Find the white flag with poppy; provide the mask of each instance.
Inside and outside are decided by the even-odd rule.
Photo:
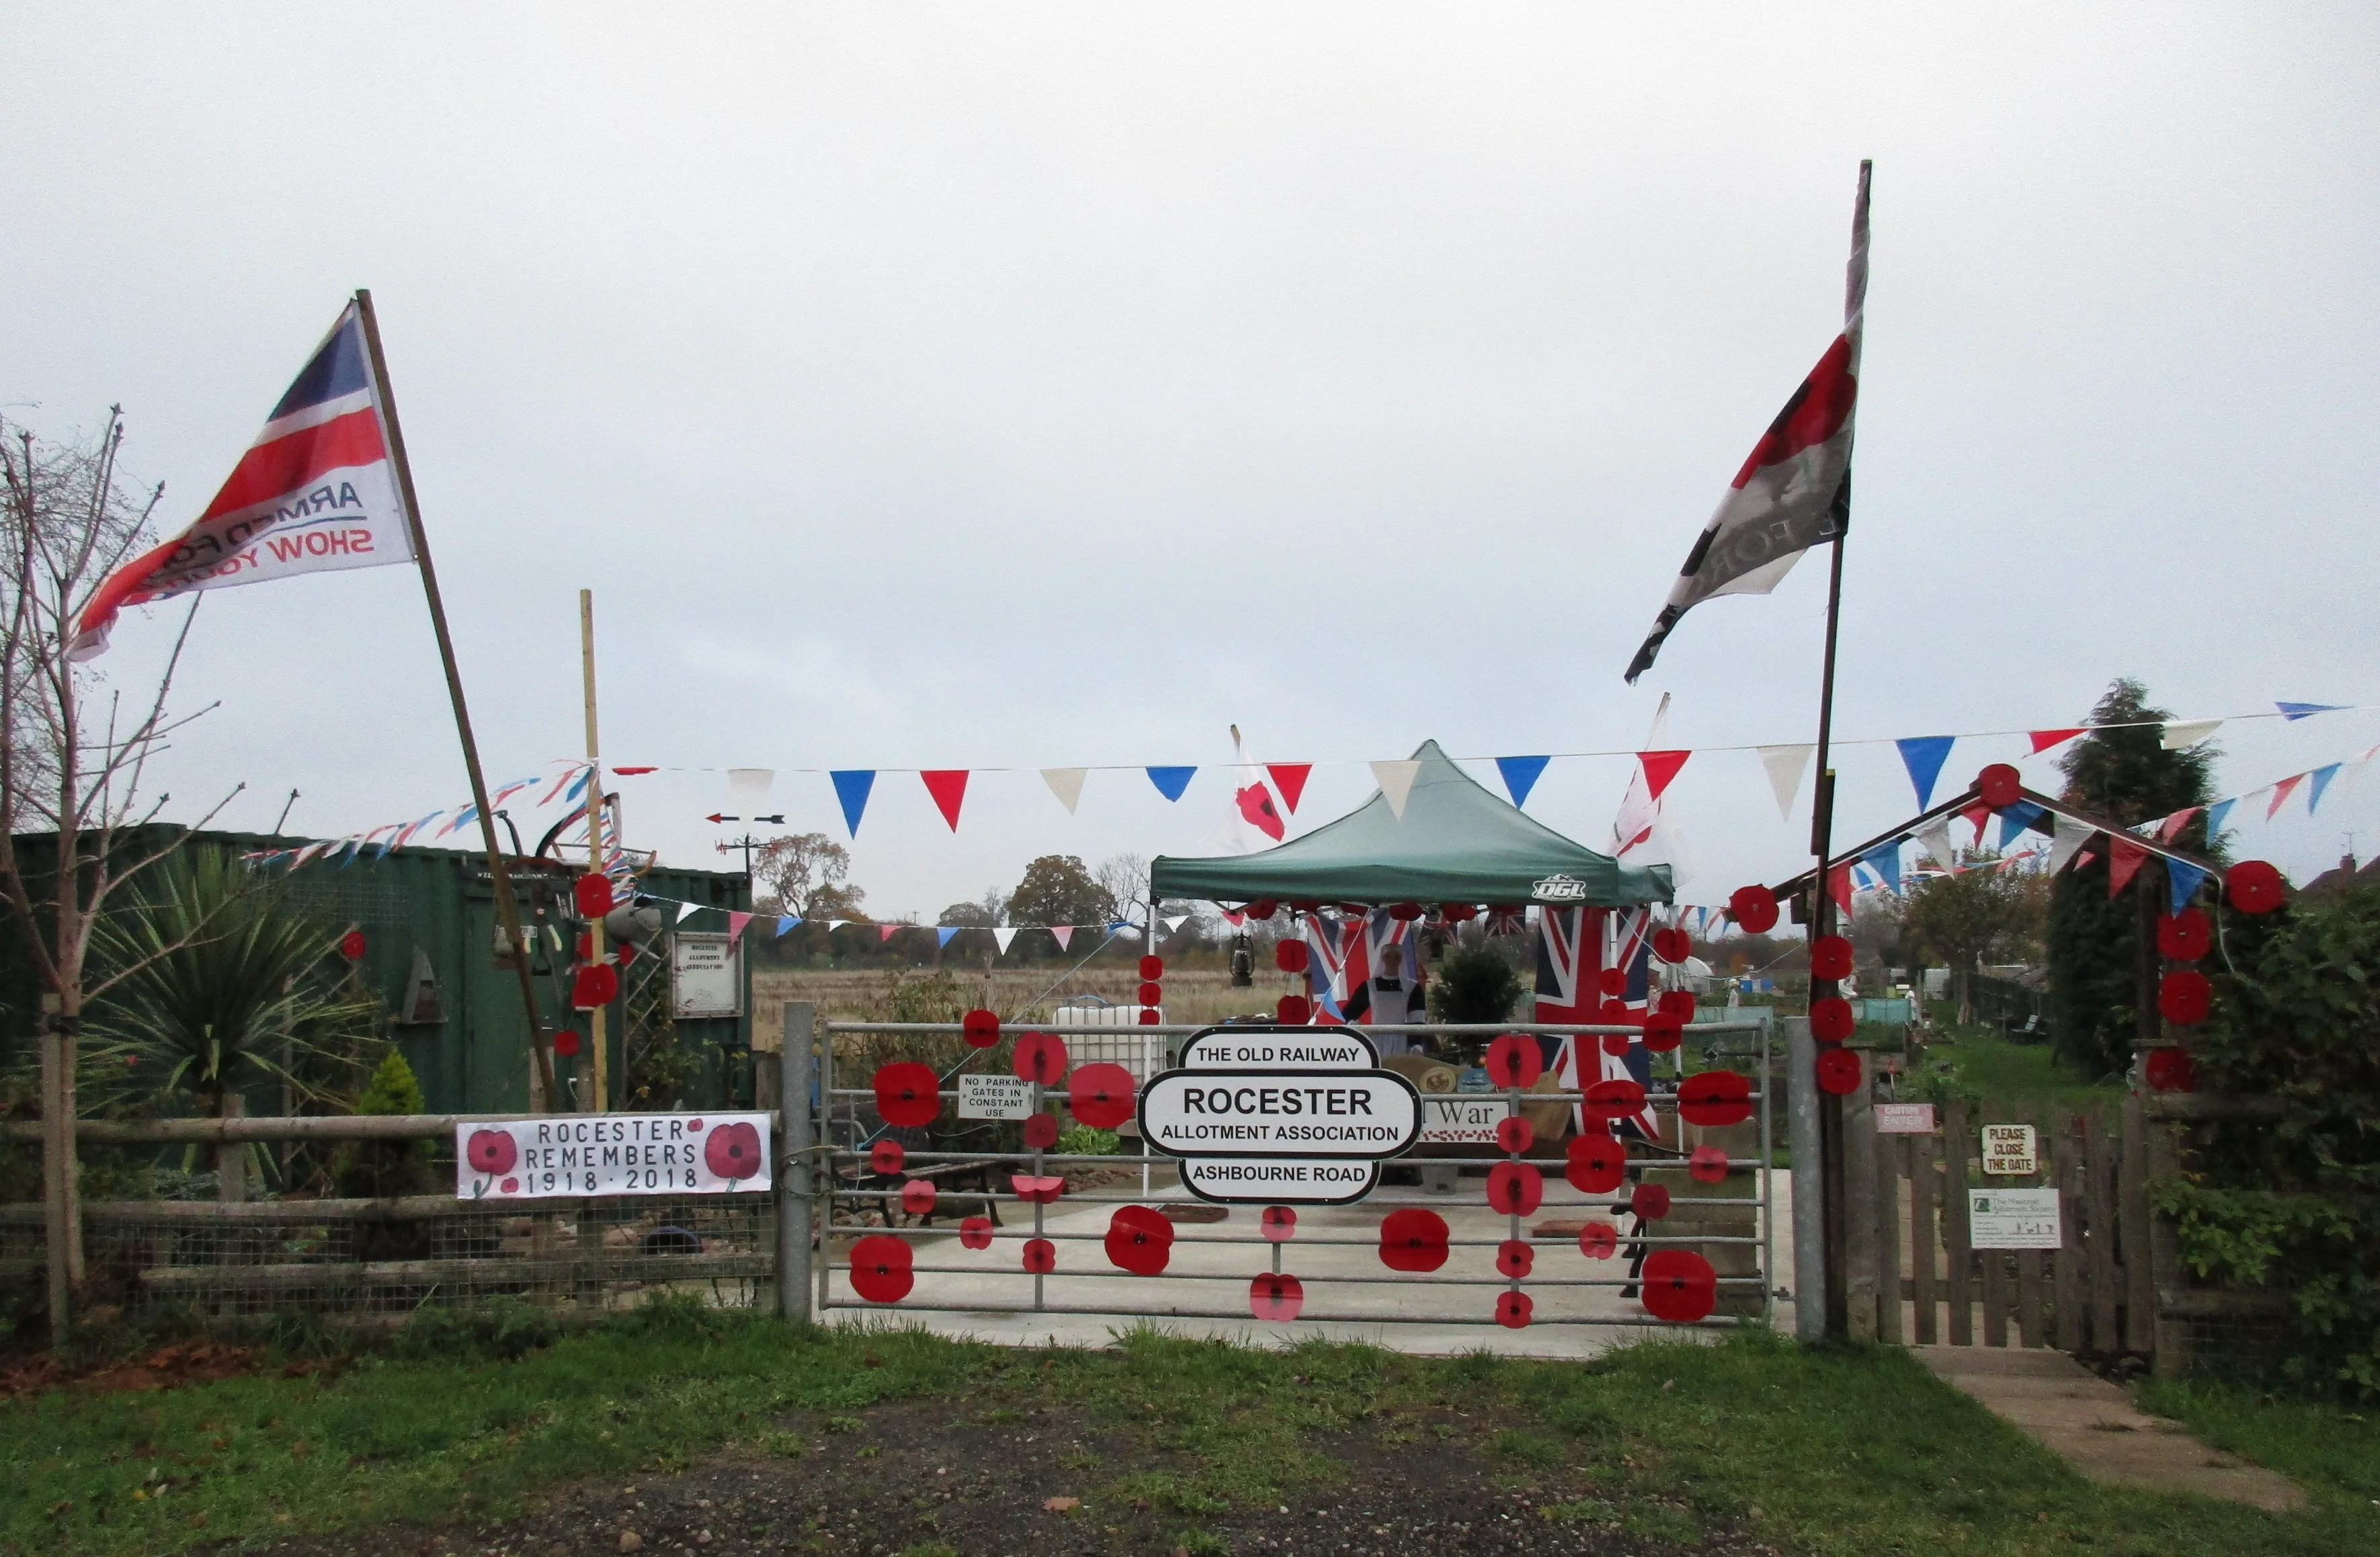
[[[1237,726],[1231,727],[1234,747],[1233,781],[1224,815],[1202,845],[1202,851],[1210,855],[1245,854],[1269,849],[1285,840],[1287,809],[1265,768],[1247,754]]]

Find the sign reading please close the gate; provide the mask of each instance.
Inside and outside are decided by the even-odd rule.
[[[599,1195],[703,1195],[765,1190],[771,1187],[770,1116],[764,1113],[677,1114],[556,1116],[455,1125],[458,1200],[516,1199]]]

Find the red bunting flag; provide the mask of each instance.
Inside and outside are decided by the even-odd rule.
[[[951,829],[955,832],[969,775],[969,770],[921,770],[920,777]]]
[[[1691,751],[1675,750],[1670,751],[1641,752],[1637,754],[1643,767],[1649,797],[1657,802],[1692,754]]]
[[[2082,733],[2085,727],[2046,730],[2030,731],[2029,736],[2033,754],[2036,754]]]
[[[2150,851],[2143,845],[2120,833],[2109,833],[2110,846],[2108,881],[2108,895],[2111,899],[2120,894],[2149,856]]]
[[[2267,811],[2267,820],[2272,819],[2296,789],[2309,775],[2301,773],[2278,781],[2273,788],[2274,793]]]
[[[1312,764],[1269,764],[1265,767],[1290,813],[1294,814],[1302,795],[1303,789],[1311,772]]]
[[[2158,827],[2157,836],[2160,841],[2171,842],[2203,807],[2191,806],[2172,814],[2163,819]]]

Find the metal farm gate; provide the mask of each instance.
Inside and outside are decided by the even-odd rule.
[[[996,1331],[1030,1315],[1088,1315],[1366,1328],[1430,1325],[1726,1326],[1769,1319],[1775,1300],[1772,1096],[1782,1082],[1766,1023],[1689,1024],[1682,1045],[1657,1056],[1649,1089],[1605,1080],[1604,1040],[1642,1041],[1642,1027],[1510,1025],[1274,1029],[1155,1025],[1115,1033],[989,1032],[951,1024],[816,1023],[810,1006],[788,1005],[782,1039],[783,1096],[810,1096],[810,1109],[785,1108],[783,1250],[816,1250],[814,1270],[780,1273],[789,1312],[806,1273],[821,1320],[839,1310],[934,1314],[938,1324]],[[1123,1116],[1198,1032],[1417,1040],[1461,1055],[1486,1044],[1502,1087],[1466,1090],[1459,1068],[1394,1055],[1375,1063],[1417,1081],[1423,1144],[1382,1163],[1377,1183],[1350,1204],[1212,1203],[1187,1189],[1175,1158],[1153,1149]],[[1087,1113],[1120,1133],[1113,1140],[1077,1133]]]

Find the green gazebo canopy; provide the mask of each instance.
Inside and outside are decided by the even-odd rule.
[[[1381,904],[1395,902],[1621,906],[1670,900],[1672,882],[1668,865],[1626,866],[1553,831],[1469,778],[1431,740],[1413,754],[1419,764],[1401,818],[1378,791],[1361,807],[1304,837],[1267,851],[1237,856],[1157,859],[1152,865],[1152,896],[1228,902],[1312,899]]]

